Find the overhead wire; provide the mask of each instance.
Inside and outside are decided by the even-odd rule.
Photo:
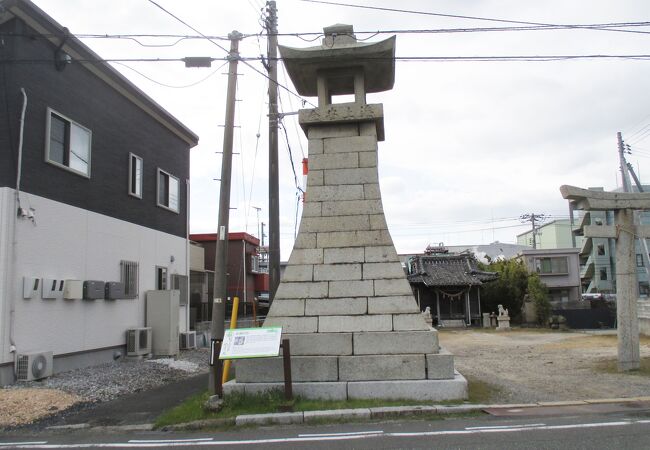
[[[540,26],[564,26],[568,28],[580,28],[576,26],[557,24],[552,24],[528,21],[515,20],[492,18],[451,14],[440,13],[392,8],[353,4],[320,0],[299,0],[303,2],[356,8],[389,12],[406,13],[408,14],[423,15],[449,18],[464,19],[514,24]],[[594,27],[593,29],[597,30],[621,32],[629,32],[634,33],[638,31],[634,30],[626,30]]]
[[[213,39],[209,39],[209,38],[194,27],[193,27],[186,22],[163,7],[153,0],[146,0],[154,5],[196,33],[202,36],[219,48],[228,54],[231,52],[225,48]],[[271,81],[277,84],[277,86],[283,89],[304,101],[311,103],[307,100],[303,99],[300,95],[294,92],[285,86],[280,84],[273,80],[266,74],[261,71],[248,62],[247,59],[239,58],[240,61],[251,69],[255,72],[261,75]],[[317,106],[312,104],[315,108]]]
[[[113,63],[126,68],[136,73],[146,79],[154,83],[164,87],[178,89],[182,89],[192,87],[202,83],[206,81],[217,73],[222,68],[228,63],[227,61],[222,64],[208,75],[201,79],[195,82],[185,85],[170,85],[156,80],[148,76],[134,68],[123,63],[116,61]]]

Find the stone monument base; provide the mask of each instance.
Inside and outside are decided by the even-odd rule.
[[[384,381],[348,381],[326,382],[295,382],[292,386],[294,395],[311,399],[336,400],[359,399],[414,400],[431,401],[462,400],[467,399],[468,395],[467,380],[459,373],[455,371],[453,379],[437,380],[406,380]],[[232,380],[223,385],[224,396],[236,392],[253,395],[276,389],[283,390],[285,385],[281,382],[261,383],[237,383],[236,380]]]

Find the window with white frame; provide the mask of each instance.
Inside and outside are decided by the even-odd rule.
[[[138,198],[142,198],[143,179],[143,159],[140,157],[130,152],[129,157],[129,194]]]
[[[91,139],[92,135],[90,130],[62,115],[49,108],[47,110],[45,161],[90,178]]]
[[[180,188],[180,184],[178,178],[158,168],[157,205],[178,213],[179,212]]]

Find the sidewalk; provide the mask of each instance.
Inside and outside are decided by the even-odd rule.
[[[49,421],[47,429],[66,428],[116,427],[151,425],[161,413],[185,401],[188,397],[203,392],[208,387],[208,374],[201,374],[156,388],[134,394],[86,408],[68,415],[63,414]]]

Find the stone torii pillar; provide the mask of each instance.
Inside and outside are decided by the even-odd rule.
[[[635,237],[644,238],[650,237],[650,226],[634,225],[633,214],[635,210],[650,209],[650,193],[624,193],[595,191],[564,185],[559,188],[564,198],[570,201],[575,209],[590,211],[615,211],[615,225],[590,225],[584,227],[584,237],[610,238],[616,241],[616,290],[618,353],[618,367],[620,371],[636,370],[640,368],[640,354],[637,306],[638,290],[636,271]]]

